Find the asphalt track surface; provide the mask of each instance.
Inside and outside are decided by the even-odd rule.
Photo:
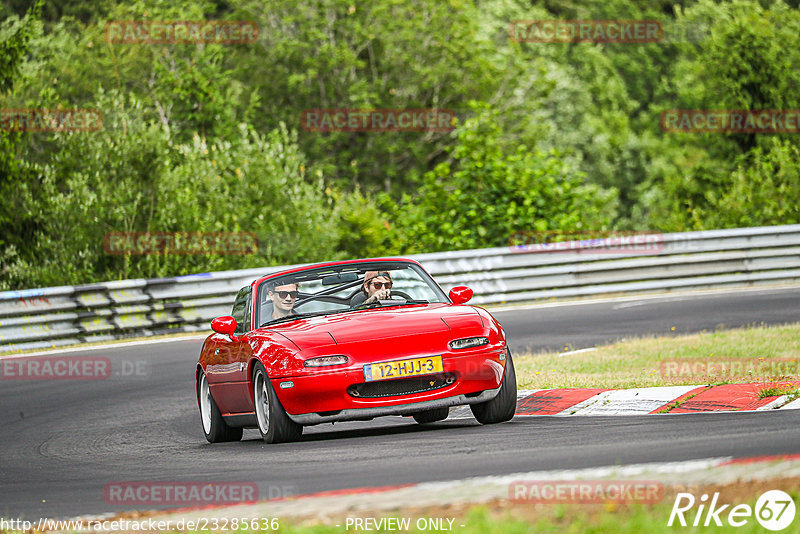
[[[170,342],[69,353],[110,357],[115,374],[137,367],[144,376],[115,376],[103,381],[0,381],[0,518],[66,517],[156,506],[122,506],[106,503],[103,490],[107,483],[126,481],[233,481],[258,483],[260,498],[369,486],[380,486],[530,471],[683,460],[720,456],[746,457],[800,452],[800,409],[770,412],[608,417],[518,417],[506,424],[483,427],[471,420],[456,420],[422,427],[400,417],[306,428],[302,442],[267,446],[249,429],[240,443],[210,445],[203,439],[194,392],[194,366],[201,341],[178,340]],[[800,288],[763,291],[731,292],[509,310],[495,313],[506,327],[511,343],[519,349],[579,348],[634,335],[677,333],[761,323],[800,322]]]

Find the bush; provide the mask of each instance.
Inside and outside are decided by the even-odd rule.
[[[196,134],[190,143],[175,143],[169,127],[147,118],[139,111],[139,103],[131,97],[125,106],[120,96],[108,96],[97,104],[104,112],[104,129],[98,132],[53,134],[53,156],[38,170],[38,187],[28,193],[34,196],[39,227],[28,242],[11,243],[1,259],[5,288],[84,283],[91,281],[138,277],[171,276],[198,272],[322,260],[336,254],[337,230],[331,219],[333,211],[330,199],[324,193],[320,180],[306,180],[304,158],[297,148],[296,135],[284,126],[263,135],[242,124],[235,139],[207,141]],[[107,232],[146,232],[253,232],[259,237],[259,253],[252,255],[108,255],[102,243]]]

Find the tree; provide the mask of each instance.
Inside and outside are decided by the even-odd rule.
[[[39,223],[31,213],[31,194],[26,182],[32,172],[18,156],[19,148],[23,133],[2,127],[0,131],[0,274],[4,274],[6,269],[4,264],[16,255],[16,246],[23,246]],[[42,0],[38,0],[29,9],[23,20],[9,19],[0,28],[0,95],[10,92],[17,81],[29,50],[31,40],[37,29],[37,24],[41,14]],[[0,280],[0,288],[6,285]]]
[[[749,133],[699,134],[667,133],[652,147],[655,163],[649,180],[642,188],[642,214],[657,228],[674,231],[735,226],[758,220],[762,224],[784,224],[794,219],[793,210],[787,209],[785,195],[797,188],[791,182],[796,176],[788,159],[800,145],[795,134],[757,134]],[[678,15],[690,23],[705,24],[712,20],[706,39],[696,43],[687,43],[664,90],[662,101],[652,107],[653,123],[663,109],[787,110],[800,108],[800,13],[781,2],[772,2],[767,9],[754,1],[740,0],[730,3],[719,3],[703,0]],[[768,169],[780,169],[780,176],[769,176]],[[755,210],[749,215],[743,214],[744,209]],[[743,196],[739,198],[731,195],[735,191]]]
[[[474,104],[475,115],[456,131],[456,144],[449,152],[450,160],[442,163],[424,176],[418,197],[408,198],[396,221],[403,229],[405,250],[413,252],[466,249],[508,245],[515,235],[533,232],[558,231],[602,231],[607,229],[614,215],[616,192],[585,183],[583,174],[567,166],[555,152],[532,151],[522,145],[511,151],[503,147],[497,113],[484,105]]]

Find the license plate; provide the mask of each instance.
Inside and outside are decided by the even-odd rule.
[[[442,356],[431,356],[433,357],[418,358],[385,362],[366,365],[364,367],[365,380],[370,381],[421,375],[440,372],[443,372]]]

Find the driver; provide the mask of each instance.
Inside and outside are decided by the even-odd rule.
[[[372,303],[378,300],[383,300],[391,298],[391,289],[392,285],[391,274],[387,271],[366,271],[364,275],[364,281],[361,287],[361,291],[354,296],[351,300],[351,308],[359,305]]]

